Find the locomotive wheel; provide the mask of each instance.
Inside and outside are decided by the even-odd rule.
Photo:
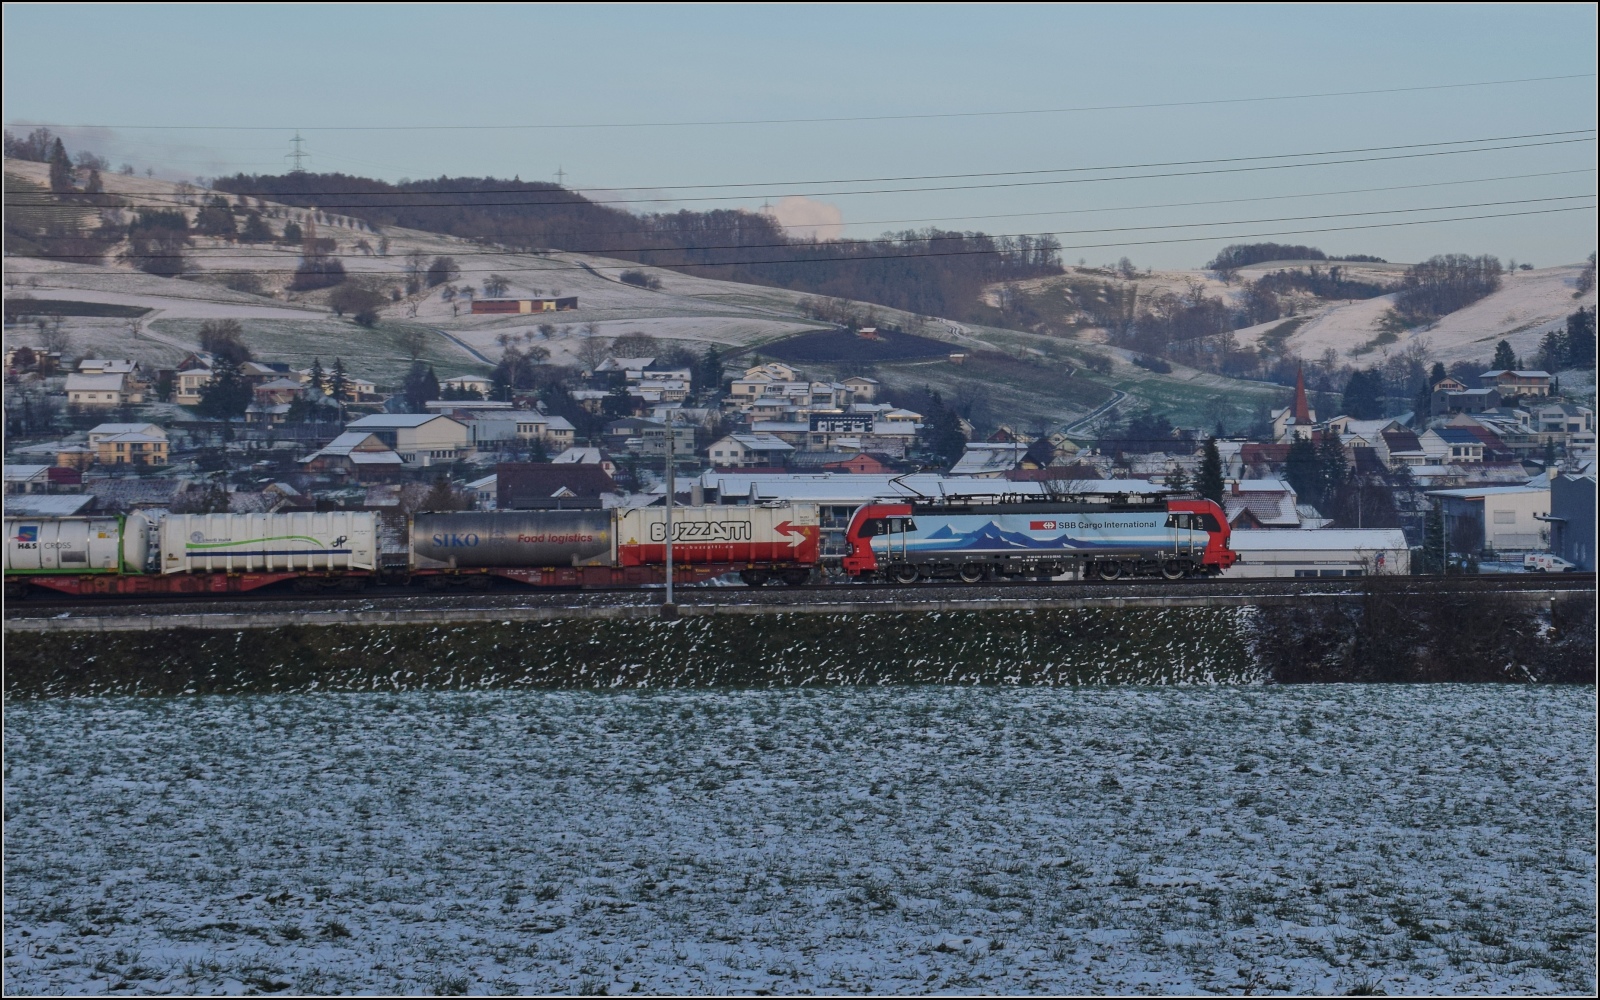
[[[744,570],[739,573],[740,578],[743,583],[750,587],[760,587],[767,583],[768,579],[768,575],[765,571],[759,570]]]
[[[1164,579],[1171,581],[1183,578],[1187,573],[1188,568],[1183,562],[1172,560],[1161,563],[1161,574]]]
[[[809,581],[810,573],[808,570],[800,569],[791,569],[783,571],[781,575],[782,582],[789,587],[799,587],[804,585]]]
[[[1122,567],[1120,563],[1115,561],[1098,562],[1095,567],[1097,576],[1103,581],[1111,582],[1120,578],[1122,574]]]
[[[895,567],[892,571],[892,579],[897,583],[905,585],[916,583],[919,578],[920,574],[917,568],[909,564],[902,564]]]
[[[959,578],[963,583],[974,584],[982,581],[987,575],[986,568],[980,564],[972,563],[962,564],[959,570]]]

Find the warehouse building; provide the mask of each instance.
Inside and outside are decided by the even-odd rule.
[[[1550,551],[1575,565],[1579,571],[1594,572],[1596,567],[1596,488],[1597,480],[1595,462],[1591,460],[1577,471],[1555,474],[1550,481],[1550,511],[1548,520],[1552,529]]]
[[[1451,549],[1459,554],[1484,552],[1511,553],[1548,550],[1550,538],[1548,518],[1550,514],[1551,492],[1549,485],[1523,485],[1436,490],[1428,493],[1441,508]]]
[[[1382,575],[1404,575],[1410,573],[1410,550],[1400,529],[1321,530],[1236,530],[1231,533],[1230,547],[1241,556],[1239,562],[1225,574],[1227,578],[1244,577],[1295,578]]]

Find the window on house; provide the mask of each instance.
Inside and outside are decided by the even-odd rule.
[[[1493,523],[1498,524],[1516,524],[1516,512],[1513,510],[1495,510],[1493,517]]]

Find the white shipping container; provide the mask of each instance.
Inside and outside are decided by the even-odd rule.
[[[25,517],[7,517],[3,520],[6,539],[5,572],[81,573],[143,572],[148,551],[147,518],[141,512],[127,516],[125,529],[116,516],[31,518]]]
[[[819,509],[816,504],[783,504],[768,506],[726,506],[674,507],[672,516],[674,560],[681,563],[740,562],[789,562],[812,564],[818,559]],[[666,512],[664,505],[616,511],[615,542],[619,566],[656,565],[665,561]]]
[[[161,569],[162,573],[209,572],[277,572],[374,570],[377,547],[377,516],[370,512],[332,511],[267,514],[216,514],[168,515],[161,530]]]

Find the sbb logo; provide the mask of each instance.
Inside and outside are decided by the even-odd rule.
[[[1041,521],[1031,521],[1029,526],[1031,531],[1049,531],[1058,529],[1058,522],[1051,520],[1043,520]]]

